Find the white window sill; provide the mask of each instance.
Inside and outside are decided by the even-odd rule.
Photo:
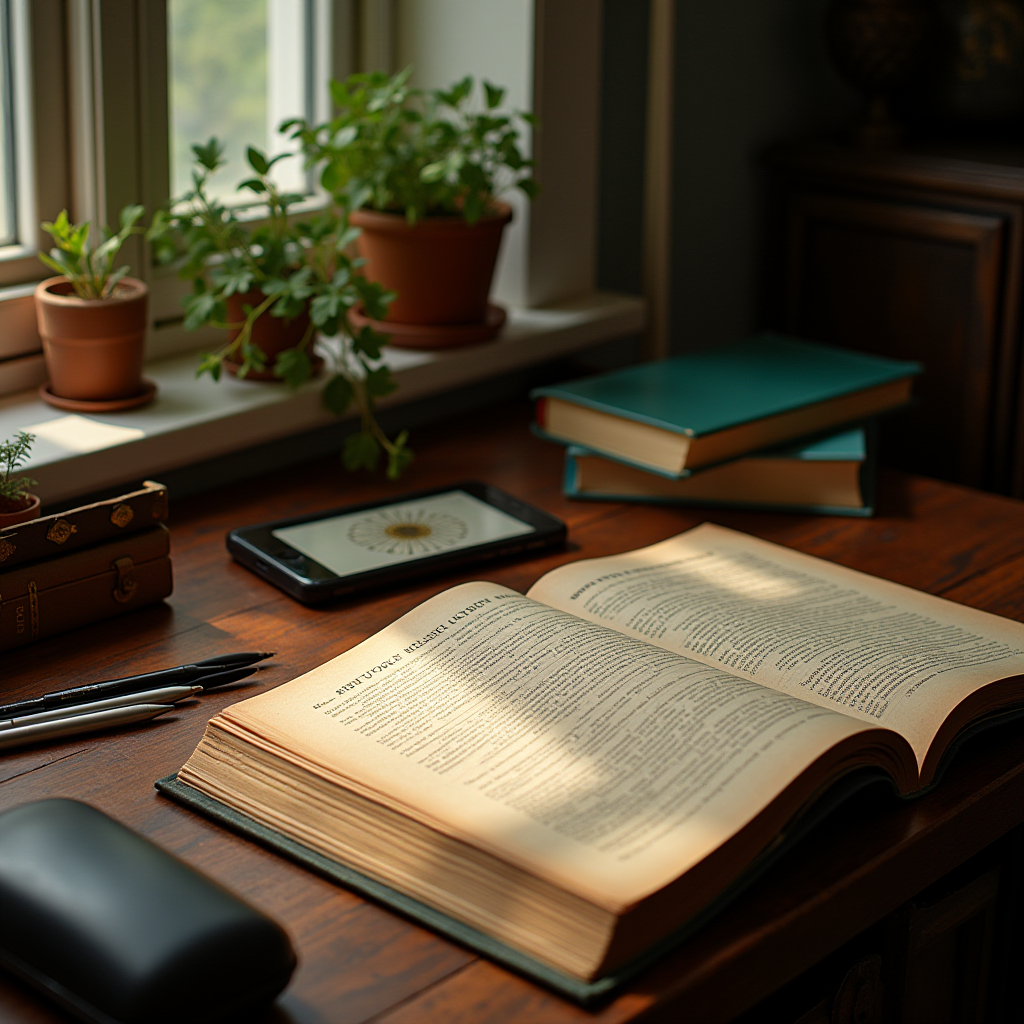
[[[223,379],[219,383],[195,377],[196,355],[191,353],[148,364],[145,375],[159,386],[156,400],[145,408],[121,413],[74,416],[43,403],[33,390],[0,398],[0,439],[25,428],[38,435],[26,472],[39,482],[33,489],[46,505],[152,477],[167,471],[338,422],[320,403],[320,382],[312,382],[295,393],[282,385]],[[387,406],[423,398],[586,349],[596,344],[642,331],[645,323],[644,300],[620,295],[597,294],[548,309],[512,309],[502,335],[492,342],[441,352],[387,349],[387,360],[400,387],[380,405]]]

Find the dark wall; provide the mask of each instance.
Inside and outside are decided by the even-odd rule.
[[[676,59],[674,101],[674,170],[671,329],[673,350],[682,351],[726,343],[758,327],[763,201],[757,155],[770,142],[798,135],[838,130],[858,109],[858,99],[830,67],[821,28],[827,0],[680,0],[676,4]],[[643,152],[649,10],[647,0],[604,0],[604,59],[598,275],[599,287],[636,293],[642,291],[641,271]]]

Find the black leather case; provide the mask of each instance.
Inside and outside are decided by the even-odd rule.
[[[249,1013],[273,999],[286,985],[297,963],[287,935],[274,921],[139,835],[86,804],[66,799],[49,799],[22,805],[0,814],[0,963],[83,1019],[98,1024],[209,1024]]]

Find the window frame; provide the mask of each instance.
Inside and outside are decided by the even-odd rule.
[[[20,90],[32,107],[31,134],[35,192],[24,222],[33,225],[67,207],[74,219],[111,224],[125,203],[142,202],[150,215],[169,194],[167,3],[158,0],[10,0],[23,15],[20,37],[31,60],[31,90]],[[601,9],[593,0],[532,0],[531,104],[541,123],[531,142],[544,192],[532,205],[521,204],[512,230],[517,233],[515,283],[500,298],[522,307],[544,306],[595,291]],[[395,0],[312,0],[317,28],[314,37],[317,61],[334,77],[344,77],[360,66],[393,70],[400,6]],[[34,236],[17,259],[0,260],[0,338],[17,339],[0,348],[0,396],[45,379],[30,286],[48,275],[35,256],[42,240]],[[220,337],[216,330],[185,332],[180,301],[189,286],[167,268],[153,267],[141,236],[127,241],[123,254],[135,273],[150,285],[149,361],[204,347]],[[326,90],[319,90],[317,118],[330,115]],[[455,5],[441,3],[437,12],[454,18]]]
[[[50,275],[36,257],[46,238],[38,224],[71,203],[66,66],[63,58],[66,29],[64,6],[59,0],[10,0],[11,75],[17,239],[14,243],[0,246],[0,395],[23,386],[37,376],[42,364],[32,296],[36,282]],[[35,28],[43,24],[45,33]]]

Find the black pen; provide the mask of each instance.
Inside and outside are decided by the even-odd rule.
[[[199,667],[213,666],[230,667],[248,666],[260,661],[274,657],[274,652],[244,652],[221,655],[209,658],[195,663]]]
[[[225,670],[216,665],[203,665],[199,663],[71,688],[46,694],[40,697],[0,706],[0,719],[13,718],[58,708],[84,703],[103,698],[169,686],[195,682],[205,690],[239,681],[255,673],[258,668],[242,666]]]

